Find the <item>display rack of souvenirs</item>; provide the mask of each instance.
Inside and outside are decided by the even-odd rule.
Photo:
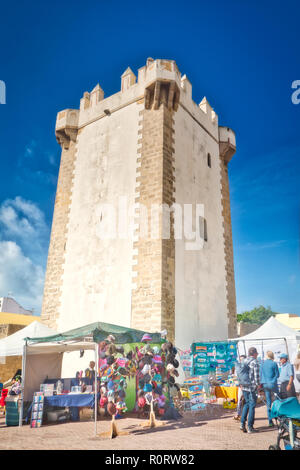
[[[134,377],[136,381],[136,400],[135,408],[139,416],[144,416],[152,407],[159,416],[164,416],[166,408],[167,398],[171,397],[179,392],[180,388],[175,379],[179,376],[177,369],[180,363],[176,360],[177,349],[169,342],[161,345],[151,344],[152,338],[149,334],[145,334],[141,341],[144,344],[135,347],[125,354],[123,346],[116,346],[114,337],[111,335],[104,341],[99,344],[99,365],[100,387],[100,400],[99,404],[103,411],[116,419],[122,418],[127,410],[126,401],[127,378]]]

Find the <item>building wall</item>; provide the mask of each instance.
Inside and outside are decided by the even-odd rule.
[[[253,332],[258,329],[261,325],[259,324],[254,324],[246,322],[238,322],[237,325],[237,334],[240,338],[241,337],[245,336]]]
[[[295,314],[291,314],[285,313],[283,314],[279,314],[275,315],[276,320],[277,320],[289,327],[297,331],[300,331],[300,316]]]
[[[5,382],[14,376],[18,369],[22,369],[22,356],[12,356],[10,357],[0,358],[0,382],[4,383]]]
[[[207,240],[204,244],[202,249],[190,251],[186,249],[186,240],[176,240],[176,256],[175,260],[176,280],[175,298],[176,306],[176,344],[181,348],[189,347],[192,341],[203,340],[221,340],[227,338],[228,330],[226,291],[225,266],[221,197],[221,174],[219,152],[219,145],[216,132],[218,128],[216,121],[214,134],[207,132],[207,124],[204,129],[195,118],[180,105],[175,117],[175,152],[176,204],[194,204],[193,220],[195,217],[195,204],[204,204],[204,217],[207,223]],[[208,152],[211,156],[211,169],[208,165],[207,159]],[[202,119],[209,118],[203,114]],[[200,115],[203,111],[197,110]]]

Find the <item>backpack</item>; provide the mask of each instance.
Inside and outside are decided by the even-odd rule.
[[[251,384],[250,375],[250,363],[255,359],[253,358],[249,359],[246,359],[242,362],[237,364],[236,367],[236,372],[239,385],[244,386],[248,386]]]

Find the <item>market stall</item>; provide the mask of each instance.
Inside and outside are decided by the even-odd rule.
[[[267,350],[273,351],[276,361],[279,362],[279,357],[282,352],[287,353],[292,364],[294,362],[300,343],[300,333],[292,329],[278,321],[273,317],[270,317],[264,324],[253,332],[245,336],[232,339],[237,342],[239,354],[244,354],[247,356],[249,347],[253,346],[258,350],[259,356],[263,360]]]
[[[95,398],[100,391],[102,397],[105,393],[110,395],[111,406],[106,407],[112,411],[111,415],[115,413],[115,409],[124,410],[124,406],[120,402],[120,387],[127,388],[127,379],[133,378],[131,384],[136,383],[136,373],[131,368],[131,375],[128,371],[128,359],[125,355],[125,345],[128,350],[127,355],[141,343],[147,351],[138,350],[144,361],[147,354],[148,360],[152,362],[153,349],[145,344],[145,337],[151,338],[151,342],[159,344],[166,342],[159,333],[150,333],[120,326],[98,322],[86,326],[51,336],[38,338],[27,338],[24,346],[23,359],[23,390],[22,401],[32,399],[38,411],[42,403],[38,404],[39,397],[43,396],[43,404],[48,403],[64,406],[75,407],[94,406],[95,426],[95,433],[97,433],[97,406],[98,402]],[[47,377],[47,382],[61,378],[61,370],[63,354],[74,351],[94,350],[96,369],[95,367],[94,383],[100,386],[101,377],[101,390],[96,387],[88,393],[77,390],[70,391],[66,390],[61,391],[55,395],[47,396],[40,390]],[[135,404],[136,392],[135,385],[131,394]],[[118,390],[118,402],[114,403],[116,386]],[[120,377],[124,375],[126,384],[120,384]],[[142,368],[149,369],[144,363]],[[105,367],[102,366],[105,360]]]

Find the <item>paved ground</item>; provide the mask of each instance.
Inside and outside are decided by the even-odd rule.
[[[21,428],[15,427],[6,427],[4,419],[0,417],[0,449],[71,449],[120,450],[147,449],[151,450],[168,449],[182,450],[205,449],[256,449],[267,450],[269,445],[275,442],[277,430],[267,428],[266,411],[266,406],[256,408],[256,419],[255,426],[261,432],[251,435],[242,433],[239,428],[239,423],[233,420],[233,412],[217,406],[213,416],[208,414],[195,416],[187,415],[179,421],[159,422],[164,424],[156,428],[147,429],[142,426],[145,420],[134,417],[128,417],[117,421],[118,430],[125,433],[112,440],[102,435],[110,429],[110,422],[103,420],[97,422],[98,436],[94,436],[94,422],[78,422],[44,426],[38,429],[32,429],[27,425]]]

